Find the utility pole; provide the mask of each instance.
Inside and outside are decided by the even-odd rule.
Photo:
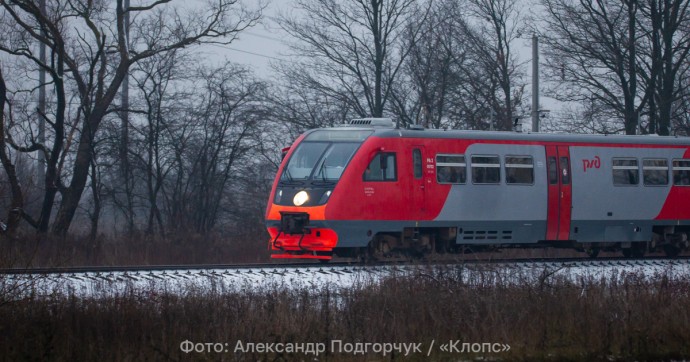
[[[45,146],[45,121],[44,117],[46,113],[46,91],[45,87],[46,79],[46,72],[44,68],[40,66],[39,71],[39,84],[38,107],[39,112],[38,117],[38,143]],[[37,185],[41,188],[40,184],[45,183],[45,174],[46,156],[42,148],[38,153],[36,170],[37,172]],[[46,45],[41,41],[39,53],[39,58],[42,65],[46,63]],[[41,13],[45,15],[46,11],[46,4],[45,0],[40,0],[39,5]],[[44,38],[46,36],[45,32],[42,27],[41,33]]]
[[[490,131],[494,131],[495,129],[494,125],[495,121],[496,113],[493,107],[492,107],[490,111],[490,120],[489,129]]]
[[[532,122],[532,132],[539,132],[540,128],[539,107],[539,65],[538,42],[538,37],[535,35],[533,35],[532,40],[532,108],[531,112]]]

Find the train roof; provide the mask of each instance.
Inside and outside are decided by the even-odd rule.
[[[690,146],[690,137],[647,135],[612,135],[590,134],[544,133],[525,133],[501,131],[448,130],[424,129],[411,129],[352,127],[340,127],[336,128],[328,128],[324,130],[373,130],[373,136],[385,138],[418,138],[451,139],[492,140],[530,142],[578,143],[617,144],[668,145],[683,146]]]

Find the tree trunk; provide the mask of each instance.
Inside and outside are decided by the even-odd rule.
[[[66,235],[76,211],[88,178],[88,171],[92,160],[91,145],[90,147],[91,139],[90,130],[86,129],[82,129],[79,145],[76,158],[73,169],[72,182],[62,195],[62,202],[58,211],[56,217],[53,227],[53,233],[62,236]],[[91,124],[87,120],[86,125]]]
[[[0,69],[0,160],[7,174],[12,194],[10,208],[7,217],[5,233],[11,236],[16,230],[21,220],[24,201],[23,200],[23,195],[14,164],[13,165],[6,151],[4,113],[4,108],[6,101],[6,87],[2,73],[2,69]],[[4,231],[0,229],[0,234]]]
[[[52,232],[57,235],[62,236],[66,235],[73,219],[85,188],[93,156],[92,149],[92,143],[95,137],[95,133],[104,115],[106,106],[103,106],[99,109],[95,109],[85,121],[81,133],[76,157],[73,168],[73,175],[70,185],[62,194],[62,202],[56,216],[53,226]],[[111,99],[105,104],[110,104]]]
[[[53,76],[54,87],[57,100],[57,106],[54,125],[55,137],[53,146],[46,165],[45,182],[45,192],[40,215],[38,221],[38,229],[39,233],[47,233],[56,195],[58,191],[59,177],[57,167],[62,150],[64,139],[64,125],[66,106],[66,100],[63,79],[63,68],[62,57],[58,54],[57,65],[57,76]]]

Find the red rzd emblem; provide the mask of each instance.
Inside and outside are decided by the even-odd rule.
[[[583,159],[583,171],[587,173],[587,169],[595,168],[598,169],[601,167],[601,164],[599,156],[595,156],[594,159],[589,160],[587,159]]]

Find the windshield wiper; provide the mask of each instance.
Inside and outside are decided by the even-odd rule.
[[[315,180],[313,182],[314,184],[321,185],[328,185],[333,184],[336,182],[335,181],[327,179],[325,169],[326,171],[326,162],[324,161],[321,165],[318,172],[314,175]],[[320,175],[321,176],[321,180],[316,180],[316,177]]]
[[[326,164],[325,160],[323,161],[321,165],[318,173],[317,174],[317,175],[321,175],[322,181],[326,181],[326,175],[325,170]]]
[[[282,176],[278,184],[291,185],[292,185],[296,184],[301,185],[305,182],[297,180],[294,180],[290,173],[289,169],[286,165],[286,167],[284,170],[283,174],[287,179],[288,180],[284,180]]]
[[[293,180],[293,179],[290,173],[289,168],[287,165],[285,168],[284,174],[288,179],[289,182],[292,182]]]

